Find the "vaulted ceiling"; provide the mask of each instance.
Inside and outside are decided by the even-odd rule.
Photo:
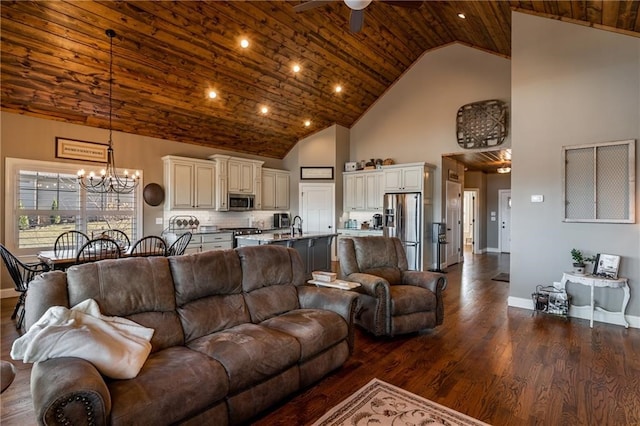
[[[455,42],[507,57],[511,54],[511,13],[512,9],[640,37],[640,1],[424,1],[420,8],[401,7],[395,2],[374,2],[365,9],[364,28],[356,34],[349,30],[349,9],[341,0],[299,13],[293,9],[301,1],[1,1],[1,106],[6,111],[103,128],[109,127],[109,41],[104,30],[111,28],[118,33],[113,42],[113,130],[282,159],[299,139],[335,123],[349,127],[425,52]],[[246,49],[240,46],[242,37],[250,43]],[[297,63],[302,68],[297,73],[291,68]],[[213,100],[208,95],[212,89],[218,96]]]

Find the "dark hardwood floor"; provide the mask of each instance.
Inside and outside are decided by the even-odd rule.
[[[591,330],[587,321],[576,319],[565,320],[541,315],[533,316],[531,311],[507,307],[508,283],[490,280],[497,272],[508,271],[510,256],[497,254],[467,255],[465,263],[448,268],[449,285],[445,293],[445,323],[435,330],[391,339],[376,339],[358,330],[355,353],[342,368],[268,413],[253,424],[262,426],[310,424],[332,407],[375,377],[493,425],[640,425],[640,331],[597,322]],[[30,366],[15,361],[18,371],[15,383],[2,394],[2,411],[0,422],[4,425],[34,425],[29,388]],[[9,359],[10,346],[17,335],[14,324],[9,318],[15,299],[1,301],[1,359]]]

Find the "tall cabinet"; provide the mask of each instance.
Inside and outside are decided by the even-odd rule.
[[[164,204],[169,210],[176,209],[203,209],[215,207],[215,165],[212,161],[195,159],[175,156],[164,156],[162,159],[164,163],[164,185],[166,189],[168,202]]]

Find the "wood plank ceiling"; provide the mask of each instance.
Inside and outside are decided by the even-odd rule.
[[[348,30],[349,9],[341,0],[297,14],[292,7],[302,2],[228,1],[1,1],[1,110],[108,129],[109,40],[104,31],[110,27],[117,32],[114,44],[113,130],[282,159],[299,139],[335,123],[349,127],[426,51],[456,42],[510,58],[511,9],[640,36],[640,1],[623,1],[426,1],[417,10],[374,1],[365,10],[364,30],[355,34]],[[244,36],[250,43],[247,49],[239,45]],[[217,98],[209,99],[209,90],[217,91]],[[291,68],[298,63],[302,70],[296,74]],[[338,84],[344,89],[339,94],[334,91]],[[259,112],[263,106],[268,108],[266,115]],[[464,12],[466,20],[456,16]]]

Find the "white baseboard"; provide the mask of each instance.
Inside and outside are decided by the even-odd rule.
[[[16,297],[20,296],[19,295],[19,293],[15,291],[15,289],[10,288],[8,289],[1,289],[0,292],[0,299]]]
[[[501,253],[500,248],[488,247],[485,249],[487,253]]]
[[[600,322],[617,325],[623,325],[620,320],[619,315],[612,314],[607,312],[595,311],[594,314],[594,322]],[[569,316],[571,317],[590,320],[590,306],[576,306],[570,305]],[[526,298],[510,297],[508,299],[508,306],[533,310],[533,300]],[[640,328],[640,316],[625,315],[625,318],[631,328]]]

